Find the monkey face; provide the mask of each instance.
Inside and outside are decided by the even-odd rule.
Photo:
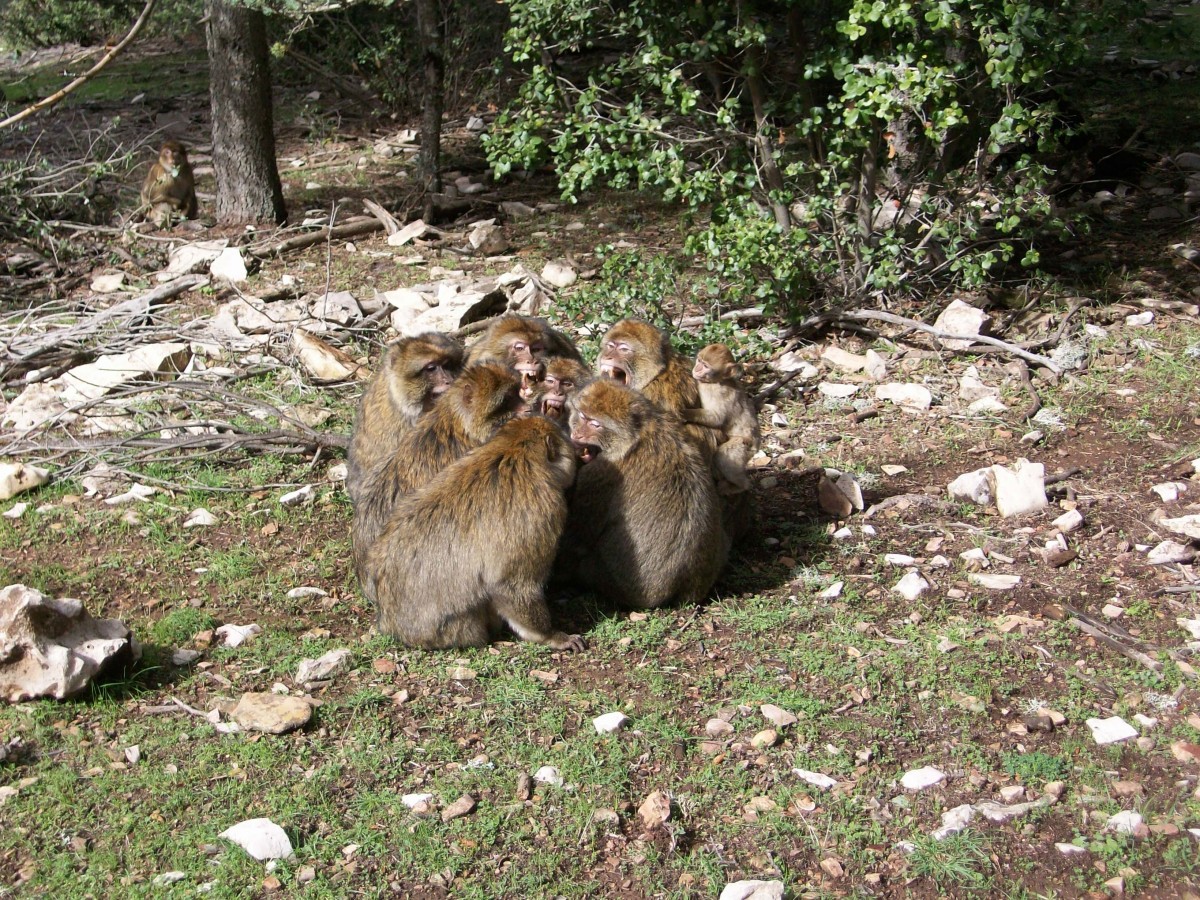
[[[444,393],[449,387],[459,372],[459,366],[456,361],[446,358],[439,358],[427,362],[420,371],[419,377],[425,382],[427,395],[431,402]]]
[[[545,353],[545,346],[542,338],[529,335],[515,335],[510,341],[508,347],[508,363],[522,377],[521,392],[523,397],[528,399],[545,372],[545,367],[542,358]]]
[[[699,382],[706,383],[711,383],[715,380],[714,376],[715,374],[713,369],[701,359],[697,359],[692,372],[694,379]]]
[[[600,419],[589,416],[585,410],[577,409],[570,416],[571,427],[570,438],[579,462],[585,465],[594,461],[601,455],[605,438],[605,425]]]
[[[612,379],[620,383],[631,387],[633,378],[633,371],[631,361],[635,351],[628,341],[608,339],[604,342],[601,354],[597,362],[597,367],[601,377]]]

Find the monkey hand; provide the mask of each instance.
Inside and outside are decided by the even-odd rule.
[[[583,638],[579,635],[570,635],[560,632],[550,637],[548,644],[553,648],[559,650],[566,650],[572,652],[580,652],[586,649],[587,645]]]

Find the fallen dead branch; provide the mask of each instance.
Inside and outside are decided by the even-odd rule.
[[[205,282],[208,276],[187,274],[139,296],[122,301],[78,323],[25,338],[17,337],[8,341],[4,349],[4,358],[0,360],[0,381],[8,381],[37,369],[86,359],[99,353],[95,348],[84,347],[83,342],[107,327],[128,333],[137,329],[146,319],[156,306]]]
[[[1018,359],[1014,364],[1025,388],[1031,399],[1031,403],[1020,415],[1021,421],[1030,422],[1042,408],[1042,401],[1033,384],[1028,364],[1022,359]]]
[[[385,225],[379,218],[372,217],[357,217],[344,224],[332,227],[323,226],[311,232],[296,236],[275,244],[251,246],[247,252],[253,257],[261,259],[280,255],[293,250],[302,249],[327,240],[339,240],[385,230]]]
[[[1071,617],[1070,622],[1077,628],[1105,645],[1154,672],[1162,672],[1163,664],[1142,649],[1154,650],[1117,625],[1106,625],[1077,609],[1068,606],[1064,607]],[[1180,670],[1189,678],[1197,678],[1190,666],[1181,666]],[[1168,657],[1177,662],[1183,661],[1181,655],[1174,651],[1167,650]]]

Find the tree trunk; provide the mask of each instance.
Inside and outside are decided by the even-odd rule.
[[[444,81],[445,57],[443,20],[439,0],[417,0],[416,4],[419,35],[423,59],[422,118],[419,159],[419,172],[426,190],[438,192],[441,188],[439,172],[440,156],[440,134],[444,101]]]
[[[217,187],[216,218],[222,224],[271,221],[282,223],[287,216],[276,162],[272,120],[272,104],[265,22],[262,12],[218,0],[205,0],[206,31],[210,70],[210,93],[212,117],[213,164]]]

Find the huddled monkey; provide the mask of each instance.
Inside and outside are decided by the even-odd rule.
[[[362,482],[368,472],[395,452],[401,438],[450,386],[462,369],[464,353],[463,346],[453,339],[437,332],[428,332],[415,336],[402,338],[389,347],[378,370],[367,387],[360,401],[348,451],[346,487],[352,501],[358,502]]]
[[[174,215],[179,214],[186,219],[196,218],[198,210],[193,171],[183,145],[174,139],[162,142],[157,159],[148,172],[141,190],[141,201],[146,216],[157,228],[169,224]]]
[[[686,421],[716,430],[720,441],[714,455],[714,464],[718,478],[718,488],[722,494],[732,494],[749,490],[751,486],[746,470],[747,461],[759,450],[761,435],[754,404],[742,387],[742,369],[724,343],[706,345],[698,354],[692,374],[699,388],[702,409],[687,409],[682,412]]]
[[[529,397],[544,375],[546,359],[558,357],[570,359],[581,363],[582,359],[574,345],[565,335],[553,328],[543,318],[519,315],[504,315],[493,322],[467,351],[467,364],[472,365],[484,362],[493,362],[511,367],[522,377],[522,396]]]

